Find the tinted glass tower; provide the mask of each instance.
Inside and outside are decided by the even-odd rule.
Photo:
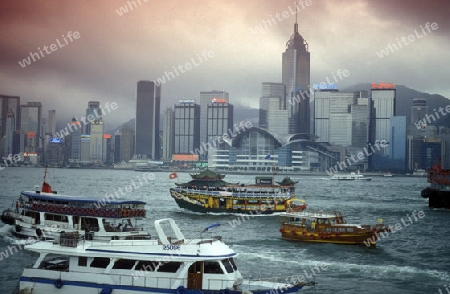
[[[137,84],[136,118],[135,125],[135,155],[142,156],[155,160],[159,159],[160,142],[159,135],[160,106],[161,92],[161,87],[156,85],[153,81],[139,81]]]

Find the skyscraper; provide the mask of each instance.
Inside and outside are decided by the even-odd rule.
[[[207,127],[207,110],[208,104],[212,102],[213,100],[216,101],[224,101],[229,102],[229,92],[213,90],[211,91],[204,91],[200,92],[200,112],[201,110],[200,117],[200,142],[207,142],[207,135],[206,131]]]
[[[72,118],[72,121],[69,123],[74,126],[73,130],[71,134],[71,148],[70,155],[69,159],[70,159],[75,162],[77,162],[81,160],[81,131],[82,127],[80,122],[75,119],[77,118]]]
[[[200,106],[192,100],[180,100],[178,104],[175,105],[175,113],[174,142],[174,154],[188,154],[192,152],[200,146],[200,137],[199,133],[200,129]]]
[[[420,98],[414,98],[413,101],[411,117],[411,124],[417,123],[425,118],[428,113],[428,110],[427,103],[426,99]]]
[[[54,136],[56,131],[56,110],[49,110],[48,112],[47,129],[47,134],[51,136]]]
[[[16,139],[17,138],[16,131],[20,129],[20,97],[14,96],[0,95],[0,143],[0,156],[7,156],[11,153],[16,154],[15,150],[20,151],[20,143],[13,144],[12,148],[13,152],[9,152],[10,143],[11,142],[2,142],[2,139],[9,140],[5,137],[12,133],[10,133],[11,129],[14,129],[14,134],[13,142],[21,141]],[[9,119],[10,124],[12,119],[14,120],[13,125],[7,125]],[[6,148],[9,150],[4,150]],[[5,147],[8,145],[9,147]]]
[[[273,110],[286,110],[286,87],[283,83],[263,82],[262,85],[262,97],[260,98],[259,121],[259,127],[266,129],[269,129],[268,124],[268,117],[269,105],[272,99],[278,102],[278,105],[273,103]],[[284,123],[288,128],[288,117],[286,116],[280,119],[283,121],[278,123],[280,124]]]
[[[218,137],[222,138],[225,133],[233,132],[233,105],[219,100],[214,100],[207,105],[207,128],[206,130],[207,138],[206,142],[216,142]]]
[[[395,106],[396,90],[394,84],[386,84],[372,84],[371,95],[369,102],[370,111],[369,120],[369,143],[374,144],[378,141],[385,140],[389,142],[391,135],[390,119],[395,115]],[[389,148],[384,148],[380,154],[389,154]]]
[[[167,108],[164,114],[164,124],[163,129],[164,127],[163,136],[163,157],[161,157],[165,160],[171,160],[172,155],[174,152],[174,122],[175,124],[174,117],[174,111],[171,107]]]
[[[102,162],[103,158],[103,140],[104,126],[102,121],[96,121],[91,124],[90,125],[90,134],[91,138],[90,143],[90,152],[91,160],[98,163]]]
[[[30,152],[37,152],[40,146],[40,141],[41,133],[40,135],[41,123],[41,119],[42,115],[41,112],[42,104],[39,102],[29,102],[26,104],[21,106],[21,130],[22,134],[25,134],[26,141],[25,146],[25,151]]]
[[[294,26],[294,33],[288,41],[286,45],[286,50],[282,55],[282,83],[286,85],[286,89],[287,95],[285,104],[289,112],[289,133],[310,133],[309,107],[310,101],[310,94],[309,90],[310,86],[310,53],[308,50],[308,44],[298,32],[298,24],[296,19]],[[302,99],[293,99],[301,94]]]
[[[95,118],[94,123],[98,122],[102,120],[101,118],[102,112],[100,108],[100,103],[97,101],[89,101],[88,103],[88,107],[86,110],[86,118],[90,117],[88,116],[90,115],[94,117]],[[86,130],[85,134],[91,134],[91,123],[88,121],[86,125]]]
[[[160,144],[159,141],[159,129],[160,109],[161,87],[156,85],[153,81],[139,81],[137,84],[136,118],[135,125],[135,155],[142,156],[155,160],[159,159]]]

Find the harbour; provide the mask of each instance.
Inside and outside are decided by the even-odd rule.
[[[307,244],[282,240],[279,230],[282,216],[275,214],[271,215],[207,214],[192,213],[180,209],[170,196],[169,189],[174,186],[174,180],[169,180],[169,172],[155,173],[155,180],[122,197],[147,202],[147,217],[143,226],[153,236],[157,236],[152,227],[155,219],[170,217],[177,221],[186,235],[199,236],[202,228],[217,222],[222,225],[214,230],[214,235],[220,235],[231,248],[238,253],[237,266],[251,278],[264,278],[272,276],[301,276],[306,280],[313,280],[318,284],[313,287],[304,287],[298,293],[381,293],[438,293],[449,281],[448,267],[450,249],[446,245],[450,241],[447,232],[448,211],[429,209],[427,201],[420,196],[420,191],[427,186],[426,179],[398,177],[373,179],[369,182],[342,182],[325,180],[321,177],[299,177],[296,186],[297,196],[305,199],[309,206],[326,210],[341,210],[349,223],[376,222],[378,218],[383,218],[383,222],[392,226],[404,222],[401,229],[378,241],[376,247],[328,244]],[[48,179],[61,194],[86,194],[102,196],[127,185],[137,174],[133,171],[106,170],[99,174],[94,171],[67,169],[50,169]],[[10,234],[5,226],[1,227],[0,249],[2,268],[0,286],[3,293],[13,293],[17,290],[18,282],[24,268],[34,263],[38,255],[21,249],[23,242]],[[30,184],[39,184],[42,180],[42,175],[37,169],[16,168],[3,171],[1,182],[4,189],[0,198],[4,210],[21,191],[30,189]],[[226,178],[233,182],[250,183],[254,180],[252,176],[230,175]],[[423,211],[425,216],[411,223],[408,218],[414,211]],[[185,181],[190,178],[189,173],[178,173],[179,181]],[[85,191],[80,191],[81,186]]]

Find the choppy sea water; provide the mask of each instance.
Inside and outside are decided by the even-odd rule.
[[[450,284],[450,234],[449,227],[450,211],[432,210],[427,207],[427,200],[420,197],[420,191],[427,186],[426,178],[395,177],[391,178],[375,177],[369,182],[340,182],[321,177],[292,175],[299,182],[296,186],[296,196],[305,199],[312,209],[339,210],[345,215],[349,223],[360,223],[375,224],[380,217],[388,225],[400,224],[400,230],[379,241],[376,248],[367,248],[363,246],[324,244],[307,244],[281,240],[279,231],[281,219],[279,215],[244,217],[226,214],[204,215],[182,211],[170,196],[169,189],[177,181],[183,182],[190,179],[189,173],[178,173],[179,179],[169,180],[169,173],[155,173],[155,180],[141,186],[138,180],[143,178],[143,173],[132,171],[68,169],[51,169],[47,180],[59,194],[79,195],[88,196],[93,195],[101,197],[124,189],[134,181],[138,188],[127,194],[123,198],[147,201],[147,214],[146,227],[154,236],[153,220],[161,218],[171,217],[178,223],[186,237],[199,237],[202,229],[213,223],[222,223],[211,234],[218,235],[239,254],[236,263],[244,277],[249,278],[301,275],[306,278],[310,277],[318,283],[315,287],[304,288],[299,293],[439,293],[440,288],[445,294],[444,285]],[[43,169],[29,168],[6,168],[0,172],[0,210],[11,207],[14,198],[19,196],[20,191],[31,190],[42,183]],[[22,250],[0,260],[0,293],[12,293],[17,289],[18,281],[24,267],[35,262],[37,254]],[[8,226],[0,224],[0,252],[10,252],[10,248],[23,244],[25,240],[20,240],[11,235]],[[225,179],[231,182],[253,183],[253,175],[227,175]],[[414,212],[423,211],[425,215],[422,219],[407,218]],[[276,176],[277,180],[281,180],[283,176]]]

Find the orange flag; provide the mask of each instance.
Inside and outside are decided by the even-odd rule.
[[[174,172],[170,174],[169,177],[170,179],[174,179],[177,178],[177,174],[178,173]]]

